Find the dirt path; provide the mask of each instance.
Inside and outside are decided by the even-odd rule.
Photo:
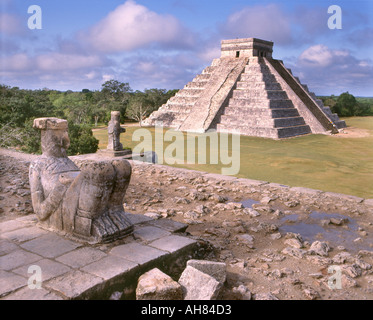
[[[302,188],[289,188],[279,185],[220,176],[162,166],[132,162],[133,174],[125,199],[125,208],[127,212],[150,215],[157,218],[165,217],[189,224],[187,232],[194,237],[203,239],[211,243],[212,250],[206,258],[227,263],[228,278],[220,299],[373,299],[373,209],[370,202],[354,197],[325,193]],[[33,213],[28,182],[28,166],[35,156],[24,154],[9,150],[0,149],[0,222]],[[333,284],[331,280],[333,275],[338,275],[338,281]]]

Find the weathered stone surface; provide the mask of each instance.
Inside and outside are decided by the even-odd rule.
[[[29,241],[22,244],[21,247],[27,250],[35,253],[47,258],[54,258],[64,254],[75,249],[81,245],[73,241],[64,239],[56,234],[49,233],[39,237],[35,239]]]
[[[136,267],[138,264],[128,260],[126,260],[117,256],[108,256],[96,262],[94,262],[80,269],[81,270],[101,278],[108,280],[120,275],[122,275]]]
[[[178,282],[182,287],[184,295],[184,300],[213,300],[217,299],[219,293],[221,288],[221,284],[214,278],[209,275],[194,268],[190,266],[188,266],[183,272]]]
[[[79,268],[92,263],[101,259],[107,256],[104,252],[100,251],[100,250],[89,247],[83,247],[70,252],[63,255],[57,258],[56,259],[56,260],[69,266],[75,268]]]
[[[271,293],[259,293],[255,294],[254,298],[256,298],[253,300],[279,300],[276,296]]]
[[[307,251],[311,254],[314,254],[322,256],[328,256],[331,249],[327,243],[326,242],[316,241],[314,242],[313,242],[309,250]]]
[[[167,252],[147,246],[137,243],[130,243],[113,248],[110,252],[111,255],[114,255],[122,258],[139,264],[143,264],[151,261],[161,257],[167,254]]]
[[[71,299],[78,298],[82,296],[82,294],[87,294],[88,291],[92,291],[99,290],[100,286],[102,283],[103,279],[94,275],[77,270],[75,270],[48,281],[48,282],[42,285],[46,288],[54,290],[64,295],[66,298]]]
[[[141,276],[138,281],[136,292],[136,300],[183,300],[183,293],[181,285],[175,281],[170,277],[156,268],[154,268]]]
[[[13,273],[0,270],[0,297],[2,297],[17,289],[22,287],[27,286],[27,279],[23,277],[16,275]]]
[[[133,227],[123,210],[123,198],[129,183],[131,174],[131,167],[127,160],[121,159],[77,159],[75,163],[67,157],[66,151],[70,143],[67,128],[67,121],[55,118],[40,118],[34,120],[34,127],[41,130],[41,142],[43,155],[30,164],[29,175],[32,203],[35,212],[42,226],[55,231],[62,231],[89,242],[108,242],[125,236],[133,231]]]
[[[192,267],[211,276],[216,279],[219,283],[224,284],[226,280],[226,264],[221,262],[217,262],[204,260],[188,260],[187,265]]]
[[[252,294],[249,289],[246,286],[242,285],[237,286],[239,287],[234,287],[232,290],[232,292],[238,294],[240,298],[240,300],[251,300],[252,296]]]
[[[17,268],[18,267],[24,265],[29,265],[37,261],[42,259],[42,257],[33,253],[28,252],[24,250],[18,249],[0,257],[0,263],[1,269],[6,271]]]
[[[145,227],[140,227],[135,230],[133,234],[136,239],[140,239],[144,241],[151,241],[170,235],[170,232],[167,231],[163,229],[151,226],[147,226]]]
[[[196,240],[191,239],[184,237],[174,235],[170,235],[159,239],[149,243],[149,246],[165,251],[167,251],[171,253],[175,252],[181,249],[187,248],[189,246],[197,243]]]
[[[50,291],[49,291],[42,288],[38,289],[31,289],[27,287],[25,287],[11,294],[7,295],[4,299],[5,300],[62,300],[64,299]]]

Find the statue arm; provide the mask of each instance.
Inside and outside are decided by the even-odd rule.
[[[66,191],[66,187],[62,184],[58,183],[51,193],[50,193],[46,199],[44,193],[39,174],[34,171],[30,171],[30,178],[31,196],[32,200],[33,208],[38,217],[42,221],[44,221],[50,217],[52,213],[56,211]]]

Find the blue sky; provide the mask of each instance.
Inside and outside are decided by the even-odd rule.
[[[0,0],[0,20],[1,54],[0,83],[23,88],[37,89],[46,88],[64,90],[99,89],[106,80],[114,79],[124,82],[129,82],[132,89],[137,90],[152,88],[179,89],[190,81],[216,58],[220,57],[220,43],[222,39],[254,37],[274,41],[274,58],[283,60],[286,66],[318,95],[338,94],[347,91],[357,96],[373,96],[373,1],[367,0],[348,1],[310,0],[279,1],[227,0],[63,0]],[[30,5],[38,5],[42,10],[42,29],[29,29],[27,23],[30,16],[27,12]],[[330,5],[339,5],[342,10],[342,29],[329,29],[327,23],[331,15],[327,12]]]

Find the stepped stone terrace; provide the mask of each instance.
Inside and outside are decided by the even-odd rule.
[[[332,113],[329,107],[323,105],[322,101],[293,75],[291,70],[286,68],[283,62],[272,58],[273,48],[273,42],[252,38],[245,39],[223,40],[221,46],[221,58],[213,60],[212,64],[205,69],[157,111],[153,112],[145,121],[145,125],[152,126],[159,124],[176,130],[201,133],[214,129],[220,132],[238,133],[243,135],[279,139],[311,134],[322,134],[337,133],[346,126],[345,122],[339,119],[338,115]]]

